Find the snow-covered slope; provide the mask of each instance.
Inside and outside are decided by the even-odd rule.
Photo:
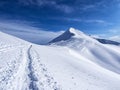
[[[105,39],[95,38],[95,39],[104,44],[109,44],[116,45],[120,45],[120,43],[116,41],[109,40]]]
[[[96,63],[88,59],[86,54],[86,57],[71,48],[60,46],[46,46],[36,45],[19,39],[0,32],[0,90],[119,90],[120,88],[120,76],[119,74],[100,66]],[[111,50],[116,53],[119,53],[118,49],[119,50],[120,49],[117,45],[112,48],[108,45],[109,46],[102,46],[108,49],[106,50],[111,51]],[[83,36],[78,36],[75,38],[81,37],[81,39],[84,35],[82,32]],[[95,52],[98,48],[99,47],[94,47],[95,49],[94,48]],[[85,37],[85,40],[89,37],[85,36]],[[100,44],[96,41],[95,45],[96,44]],[[93,42],[95,40],[89,39]],[[92,42],[87,42],[88,44]],[[100,52],[96,52],[96,54],[98,53]],[[69,42],[67,45],[70,44]],[[85,46],[87,46],[86,43]]]
[[[103,67],[104,67],[115,72],[120,73],[120,53],[119,49],[115,49],[114,46],[115,45],[108,45],[110,44],[106,45],[101,43],[89,36],[80,31],[77,30],[73,28],[71,28],[64,33],[50,42],[52,43],[50,44],[55,45],[65,46],[69,47],[69,48],[74,50],[81,55],[94,62],[102,66]],[[63,37],[66,36],[67,36],[68,34],[69,38]],[[117,47],[120,48],[120,46]]]
[[[49,42],[51,43],[60,42],[61,43],[65,41],[66,43],[66,40],[75,39],[87,39],[94,40],[92,39],[88,36],[86,35],[82,32],[73,28],[71,28],[69,29],[65,32],[56,38]]]

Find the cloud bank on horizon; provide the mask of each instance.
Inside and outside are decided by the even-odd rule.
[[[47,43],[58,36],[64,32],[65,31],[59,31],[55,32],[51,31],[45,31],[44,29],[40,28],[36,28],[26,24],[27,23],[22,23],[20,24],[19,22],[19,24],[11,22],[0,22],[0,31],[6,33],[17,37],[30,42],[37,44],[46,44]]]

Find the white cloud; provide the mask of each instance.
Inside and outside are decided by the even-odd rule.
[[[98,38],[107,38],[106,34],[104,34],[100,33],[102,34],[92,34],[91,37]]]
[[[96,38],[101,38],[99,37],[101,36],[97,35],[93,34],[95,35],[90,35],[91,37]]]
[[[116,34],[120,33],[120,29],[110,29],[109,32],[115,34]]]
[[[84,10],[87,11],[85,10],[96,8],[96,5],[87,5],[83,7],[82,10]]]
[[[99,38],[106,39],[114,41],[120,42],[120,34],[119,33],[120,31],[115,29],[110,29],[112,30],[107,30],[109,31],[103,34],[95,34],[91,35],[92,37]],[[107,34],[106,35],[106,33],[107,33]]]
[[[83,22],[88,23],[100,24],[105,25],[111,25],[113,24],[104,20],[96,19],[92,19],[90,20],[83,20]]]
[[[75,18],[63,18],[61,19],[73,22],[77,22],[88,23],[98,24],[105,25],[111,25],[113,24],[104,20],[98,19],[87,19]],[[59,18],[58,17],[58,19],[59,19]]]
[[[42,44],[44,44],[50,41],[56,37],[63,33],[63,31],[55,32],[50,31],[46,31],[42,29],[29,26],[30,25],[21,24],[6,22],[0,22],[0,31],[13,35],[17,37],[33,43]]]
[[[104,4],[104,0],[100,0],[95,3],[91,4],[86,4],[79,8],[79,9],[84,11],[93,10],[94,9],[95,10],[99,10],[99,8],[106,7],[105,2]],[[79,3],[79,0],[78,1]]]
[[[84,20],[85,22],[90,23],[107,23],[103,20]]]
[[[20,3],[24,5],[39,5],[40,6],[45,4],[49,2],[50,1],[44,0],[18,0],[19,2]]]
[[[57,1],[55,0],[20,0],[18,1],[24,5],[36,5],[40,7],[45,6],[50,6],[64,12],[65,13],[71,13],[73,10],[74,9],[66,4],[57,4]]]
[[[114,41],[120,42],[120,36],[113,36],[108,38],[111,40],[115,40]]]
[[[70,13],[74,11],[73,8],[67,5],[57,5],[56,3],[55,8],[56,8],[66,13]]]

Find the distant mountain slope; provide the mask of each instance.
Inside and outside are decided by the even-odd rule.
[[[104,39],[95,38],[95,39],[104,44],[111,44],[116,45],[120,45],[120,43],[115,41]]]

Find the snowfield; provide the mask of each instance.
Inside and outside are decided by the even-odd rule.
[[[94,39],[91,38],[83,33],[78,31],[71,28],[67,33],[68,37],[67,38],[62,36],[62,35],[56,39],[52,41],[51,40],[51,45],[38,45],[31,43],[25,41],[9,35],[0,32],[0,90],[120,90],[120,46],[111,45],[107,44],[105,45],[100,43]]]

